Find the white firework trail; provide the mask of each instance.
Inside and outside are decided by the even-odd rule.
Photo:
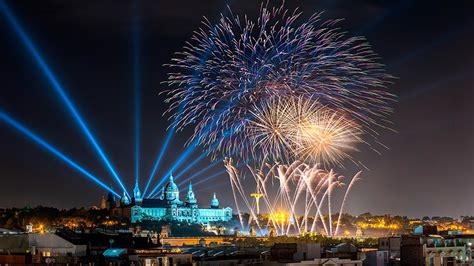
[[[254,199],[253,203],[248,197],[253,193],[263,194],[262,198],[266,212],[267,225],[272,226],[279,235],[297,234],[317,232],[318,220],[322,224],[322,229],[327,236],[337,236],[342,213],[349,193],[354,184],[359,178],[360,172],[355,175],[344,192],[344,198],[339,208],[339,214],[334,227],[332,210],[336,206],[333,200],[333,192],[344,185],[340,180],[343,176],[338,176],[333,170],[327,171],[323,169],[318,165],[311,165],[296,161],[289,165],[271,164],[263,164],[259,170],[248,166],[250,174],[253,178],[247,179],[256,184],[256,191],[245,191],[242,178],[236,169],[231,158],[226,158],[224,162],[229,174],[233,193],[242,228],[247,228],[255,224],[262,234],[264,227],[260,220],[264,217],[256,214]],[[244,210],[251,215],[246,224],[241,217]],[[306,207],[302,215],[298,215],[296,207],[302,205]],[[327,207],[328,215],[323,215],[323,206]],[[310,218],[313,220],[308,232]],[[314,213],[314,217],[310,217],[309,213]],[[274,189],[278,190],[272,193]]]

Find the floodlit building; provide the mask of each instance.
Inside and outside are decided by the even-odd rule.
[[[147,220],[164,220],[206,224],[210,222],[224,222],[232,219],[232,210],[230,207],[220,208],[218,200],[215,193],[210,202],[210,208],[199,208],[197,199],[193,191],[191,182],[189,185],[187,194],[185,200],[181,201],[179,196],[180,192],[178,187],[175,183],[172,174],[168,183],[163,189],[161,197],[157,199],[150,199],[142,198],[137,186],[134,191],[134,197],[131,201],[131,223]]]

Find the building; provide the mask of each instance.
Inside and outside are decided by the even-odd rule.
[[[365,260],[363,261],[363,265],[366,266],[383,266],[400,265],[400,263],[397,264],[390,261],[389,260],[388,255],[388,251],[386,250],[371,250],[365,252]]]
[[[438,235],[424,235],[420,236],[404,235],[401,240],[401,265],[430,265],[434,266],[453,265],[471,265],[472,261],[471,254],[471,237],[445,237]]]
[[[363,262],[363,266],[396,266],[400,265],[400,253],[401,237],[390,236],[392,237],[383,237],[378,239],[378,249],[368,250],[365,251],[365,259]]]
[[[309,261],[303,261],[295,263],[287,263],[283,265],[290,266],[308,265],[321,266],[362,266],[363,261],[361,260],[342,259],[338,258],[319,258]]]
[[[80,257],[86,256],[87,252],[87,245],[83,244],[76,244],[71,242],[56,234],[48,233],[43,234],[27,234],[5,235],[0,235],[0,265],[7,264],[19,264],[42,263],[68,263],[73,264],[77,263]]]
[[[131,199],[131,222],[134,223],[146,220],[163,220],[185,222],[192,223],[207,224],[211,222],[225,222],[232,219],[232,210],[230,207],[220,208],[218,200],[215,193],[210,202],[210,208],[199,208],[197,200],[193,191],[191,182],[189,185],[187,194],[185,200],[181,201],[179,196],[180,192],[178,187],[175,183],[171,174],[168,184],[163,188],[161,197],[157,199],[143,199],[137,185],[134,190],[134,198]]]
[[[330,248],[325,251],[327,259],[328,258],[337,258],[342,259],[359,260],[363,260],[366,253],[360,252],[359,253],[359,249],[353,244],[349,243],[340,243]]]
[[[295,262],[311,260],[321,258],[322,250],[320,243],[276,243],[271,247],[270,252],[270,260],[280,262],[280,263]]]

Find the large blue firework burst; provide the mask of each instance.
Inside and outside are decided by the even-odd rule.
[[[328,108],[336,110],[358,124],[376,141],[378,128],[387,126],[386,118],[392,111],[389,104],[395,97],[385,89],[391,77],[384,70],[377,56],[363,37],[350,37],[337,26],[339,19],[323,20],[322,13],[315,14],[303,21],[299,10],[289,11],[284,6],[274,7],[262,5],[258,16],[255,20],[233,14],[222,15],[215,26],[205,18],[203,25],[185,45],[183,51],[178,53],[169,65],[173,70],[169,74],[167,83],[171,88],[167,90],[173,122],[172,127],[177,130],[194,126],[194,132],[189,141],[197,143],[208,149],[212,155],[236,156],[245,160],[260,159],[271,154],[256,155],[255,146],[246,133],[250,109],[274,97],[302,97],[312,100],[316,100]]]

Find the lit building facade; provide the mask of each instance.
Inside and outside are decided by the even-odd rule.
[[[132,199],[131,216],[131,222],[134,223],[147,220],[164,220],[203,224],[207,224],[211,222],[225,222],[232,219],[232,210],[230,207],[220,208],[215,192],[210,202],[210,208],[199,208],[198,203],[192,188],[192,183],[189,184],[187,194],[184,201],[181,201],[179,196],[180,192],[178,187],[174,181],[173,176],[171,176],[167,185],[163,188],[161,197],[157,199],[142,199],[137,185],[134,191],[134,199]]]

